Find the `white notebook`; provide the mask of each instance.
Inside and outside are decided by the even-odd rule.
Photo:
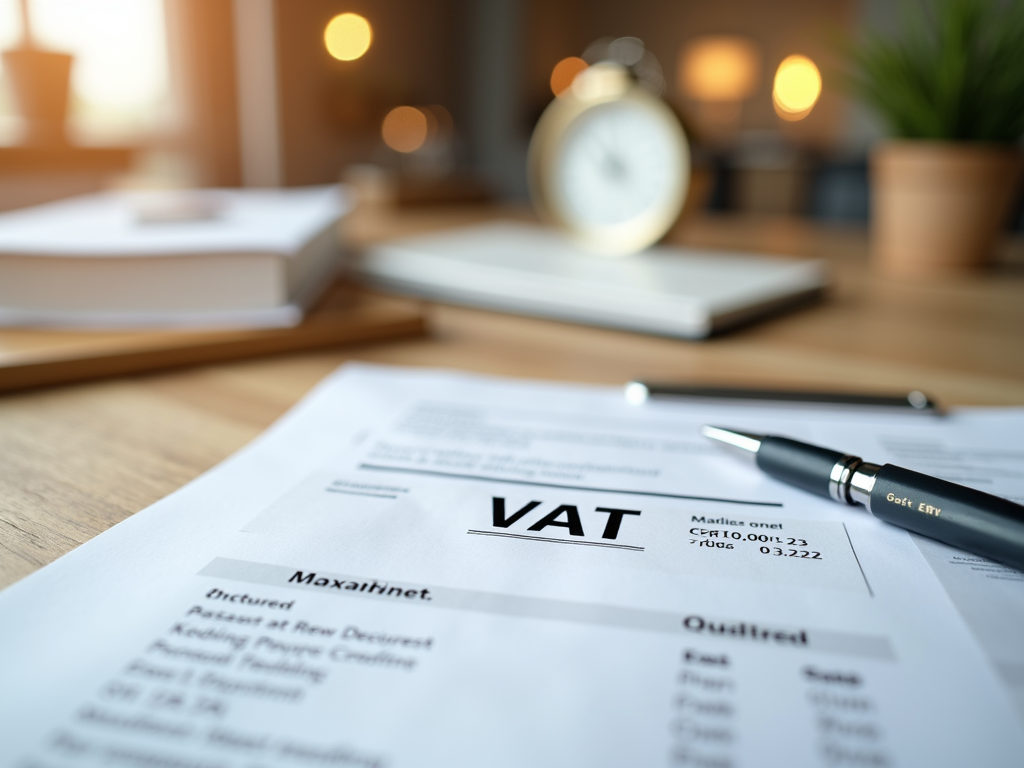
[[[367,281],[418,295],[482,307],[668,336],[697,339],[820,294],[826,283],[825,267],[821,261],[661,246],[635,256],[613,259],[585,253],[548,228],[517,222],[498,222],[394,241],[375,246],[366,253],[356,269]]]
[[[333,186],[286,190],[197,190],[177,192],[99,193],[0,214],[0,325],[37,325],[87,327],[291,326],[301,321],[303,309],[329,281],[338,266],[337,220],[350,206],[343,191]]]

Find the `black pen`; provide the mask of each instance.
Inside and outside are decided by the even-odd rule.
[[[753,460],[762,471],[778,480],[841,503],[864,505],[875,517],[919,534],[1024,570],[1024,506],[983,492],[889,464],[881,466],[865,462],[861,458],[782,437],[751,434],[713,426],[703,426],[702,434]]]
[[[865,408],[895,409],[910,413],[941,414],[940,406],[926,394],[918,390],[897,394],[873,394],[842,392],[772,389],[632,381],[626,385],[625,394],[627,401],[637,406],[650,400],[671,400],[675,399],[769,403],[800,407],[831,406]]]

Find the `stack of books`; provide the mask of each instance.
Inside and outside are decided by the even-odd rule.
[[[343,187],[331,186],[280,190],[211,190],[167,192],[110,192],[83,196],[0,214],[0,325],[97,328],[284,327],[299,324],[306,309],[331,282],[341,263],[337,222],[351,207]]]

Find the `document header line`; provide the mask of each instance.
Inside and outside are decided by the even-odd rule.
[[[536,536],[503,532],[486,531],[471,529],[466,532],[469,534],[513,538],[566,544],[612,548],[622,549],[636,551],[644,551],[644,547],[629,545],[615,544],[602,542],[578,541],[548,537]]]
[[[755,501],[644,491],[580,486],[467,474],[442,472],[443,471],[388,466],[363,463],[359,465],[359,469],[442,477],[454,479],[496,482],[519,485],[619,494],[700,501],[780,508],[784,505],[780,502]]]

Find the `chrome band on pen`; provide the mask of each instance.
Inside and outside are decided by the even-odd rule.
[[[871,506],[870,501],[877,474],[881,467],[876,464],[862,462],[855,470],[851,478],[848,491],[852,503],[858,503],[863,505],[871,512]]]
[[[862,458],[851,455],[844,455],[832,468],[829,478],[828,490],[831,498],[837,502],[853,505],[857,503],[850,497],[850,483],[855,472],[863,463]]]

